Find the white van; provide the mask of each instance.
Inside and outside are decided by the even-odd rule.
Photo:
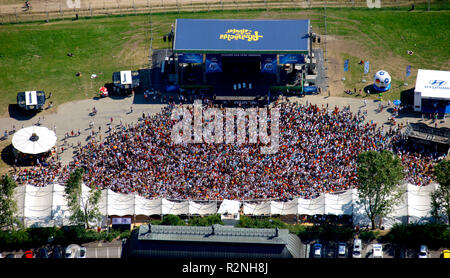
[[[355,258],[361,258],[362,244],[362,243],[361,239],[356,238],[354,241],[353,248],[352,257]]]
[[[64,258],[86,258],[86,247],[82,247],[76,244],[70,244],[65,250],[64,254]]]
[[[373,258],[383,258],[382,244],[381,246],[381,244],[373,244]]]

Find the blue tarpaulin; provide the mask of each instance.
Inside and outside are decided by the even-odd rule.
[[[179,89],[180,88],[176,85],[166,85],[165,88],[166,92],[177,92]]]
[[[185,53],[189,52],[202,53],[268,53],[272,54],[303,53],[307,53],[309,48],[309,20],[228,20],[206,19],[176,19],[174,46],[173,48],[175,53]]]
[[[318,88],[315,86],[303,86],[305,87],[303,89],[305,93],[309,93],[318,92]]]

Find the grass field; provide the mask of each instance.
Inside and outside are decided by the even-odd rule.
[[[8,104],[14,104],[17,92],[25,90],[43,90],[51,93],[55,104],[80,99],[93,97],[102,84],[111,82],[112,72],[125,69],[138,69],[147,65],[150,42],[149,15],[137,15],[81,19],[77,21],[70,20],[0,25],[0,94],[0,115],[8,116]],[[422,68],[450,70],[450,10],[424,12],[419,7],[413,12],[407,12],[406,8],[398,9],[327,9],[327,33],[342,42],[354,42],[358,47],[357,51],[341,49],[337,46],[333,49],[333,42],[328,44],[330,57],[341,63],[348,57],[351,61],[350,72],[345,74],[346,80],[343,85],[346,88],[361,87],[362,71],[354,62],[368,59],[371,63],[371,71],[366,78],[370,83],[375,70],[383,68],[389,71],[394,80],[394,88],[388,98],[397,98],[403,88],[405,65],[411,65],[413,69],[412,76],[407,80],[410,85],[414,85],[416,70]],[[239,18],[243,19],[264,18],[310,18],[314,30],[319,33],[324,32],[324,13],[322,9],[302,9],[277,11],[254,10],[246,11],[216,11],[192,13],[177,13],[155,14],[151,16],[154,49],[168,47],[162,40],[162,36],[169,31],[176,18]],[[344,76],[343,68],[339,65],[331,74]],[[407,55],[406,50],[414,50],[414,56]],[[89,77],[94,73],[99,76],[95,80]],[[76,77],[75,72],[82,72],[82,77]],[[66,56],[69,52],[74,53],[73,57]]]

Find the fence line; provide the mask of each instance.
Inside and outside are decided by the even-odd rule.
[[[99,3],[101,1],[91,2],[83,1],[84,5],[79,8],[70,8],[60,2],[51,6],[47,5],[39,8],[34,7],[30,10],[24,10],[17,7],[7,9],[2,7],[2,13],[0,10],[1,23],[16,23],[45,20],[47,21],[68,18],[73,18],[77,15],[81,17],[148,14],[175,12],[200,12],[232,10],[250,10],[248,9],[270,10],[324,8],[325,6],[329,8],[342,8],[346,7],[363,8],[367,8],[367,0],[337,0],[333,1],[319,0],[250,0],[246,1],[238,0],[163,0],[159,1],[153,0],[137,0],[127,5],[120,4],[120,0],[116,0],[117,5],[106,5],[105,2]],[[381,7],[398,7],[425,3],[428,1],[404,0],[384,0]]]

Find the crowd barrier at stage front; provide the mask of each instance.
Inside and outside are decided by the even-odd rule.
[[[196,215],[224,214],[235,215],[240,214],[252,216],[301,215],[351,215],[354,225],[365,226],[371,224],[363,208],[358,202],[358,194],[357,189],[353,189],[336,193],[325,193],[314,199],[295,198],[289,201],[269,200],[223,200],[211,201],[155,199],[147,199],[135,194],[116,193],[108,189],[103,189],[98,207],[103,217],[102,227],[106,225],[106,220],[110,216],[130,216],[143,215],[147,216],[158,215],[162,216],[170,214],[191,216]],[[25,227],[38,226],[61,226],[70,224],[69,218],[70,214],[64,195],[64,187],[58,184],[52,184],[45,187],[38,187],[27,185],[16,187],[14,194],[18,206],[17,216],[23,223]],[[436,189],[437,183],[419,187],[411,184],[404,184],[405,193],[403,199],[388,216],[383,219],[383,225],[388,228],[396,223],[427,222],[431,217],[431,193]],[[85,201],[91,189],[83,184],[83,197],[81,202]]]

